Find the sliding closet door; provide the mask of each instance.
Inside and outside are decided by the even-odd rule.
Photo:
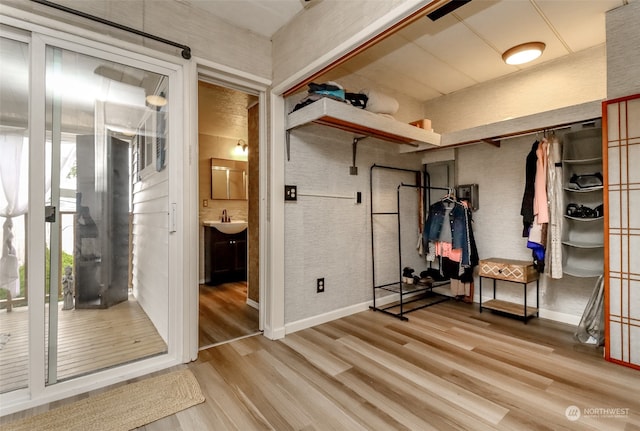
[[[605,236],[607,243],[607,251],[605,271],[606,282],[605,299],[606,359],[640,369],[640,266],[640,194],[640,137],[640,94],[603,103],[603,120],[607,177]]]

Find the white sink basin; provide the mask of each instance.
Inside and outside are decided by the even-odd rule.
[[[230,222],[208,221],[203,222],[204,225],[216,228],[218,230],[223,233],[228,234],[234,234],[239,233],[247,229],[247,221],[239,221],[235,220]]]

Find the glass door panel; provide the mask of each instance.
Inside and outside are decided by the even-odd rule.
[[[28,153],[29,149],[28,130],[29,48],[28,43],[0,36],[0,120],[0,217],[2,248],[0,255],[0,393],[27,387],[28,379],[28,322],[26,266],[26,230],[25,215],[27,211],[27,202],[29,180]]]
[[[48,384],[166,352],[168,309],[168,233],[167,224],[168,200],[168,179],[166,167],[166,129],[168,110],[168,79],[164,75],[60,48],[48,46],[46,50],[46,164],[45,205],[46,247],[45,316],[47,339],[46,375]]]

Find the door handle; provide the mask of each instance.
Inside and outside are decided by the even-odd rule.
[[[56,207],[54,206],[45,206],[45,222],[48,223],[55,223],[56,221]]]

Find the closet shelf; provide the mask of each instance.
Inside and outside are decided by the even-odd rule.
[[[327,98],[323,98],[289,114],[286,127],[288,131],[313,123],[327,126],[366,136],[374,137],[383,140],[400,144],[407,144],[413,147],[414,152],[440,146],[440,135],[432,131],[424,129],[355,107],[346,103]]]
[[[564,215],[564,217],[570,220],[572,220],[582,222],[588,222],[599,221],[603,220],[604,217],[595,217],[597,218],[589,217],[574,217],[566,215]]]
[[[603,274],[603,269],[584,268],[570,265],[563,265],[563,272],[568,275],[576,277],[582,277],[586,278],[591,277],[597,277]]]
[[[603,190],[603,186],[594,186],[596,187],[592,187],[583,189],[575,189],[567,187],[564,188],[565,191],[579,193],[587,193],[595,191],[599,191]]]
[[[562,241],[562,243],[568,246],[578,248],[602,248],[604,247],[604,243],[597,243],[581,241],[577,241],[565,240],[566,241]]]
[[[601,163],[602,161],[602,157],[594,157],[596,158],[582,159],[567,159],[562,161],[563,163],[570,164],[584,164]]]

